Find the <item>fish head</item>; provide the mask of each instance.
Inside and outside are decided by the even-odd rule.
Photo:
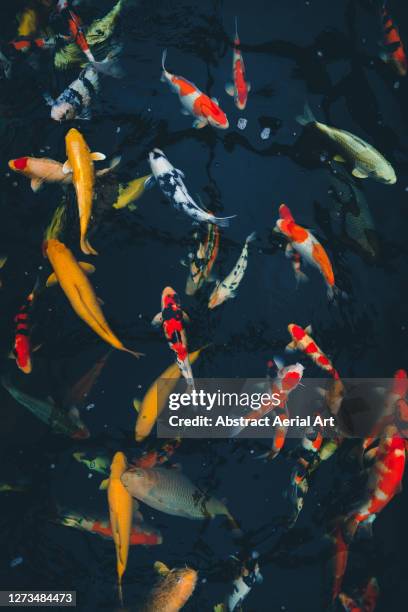
[[[178,295],[172,287],[168,286],[163,289],[161,301],[162,305],[162,309],[173,306],[177,306],[180,307],[180,301]]]
[[[29,172],[29,158],[27,157],[20,157],[22,158],[18,158],[10,160],[9,160],[8,164],[9,168],[16,172],[21,172],[19,173],[25,174]]]
[[[163,151],[157,148],[155,148],[149,152],[148,158],[153,175],[155,176],[166,173],[172,169],[172,165],[171,165]]]
[[[375,177],[379,181],[386,184],[395,184],[397,180],[396,174],[393,168],[390,164],[385,165],[387,166],[382,166],[380,171],[374,171]]]
[[[163,585],[167,593],[169,600],[186,602],[194,591],[197,580],[197,572],[191,568],[187,567],[185,568],[176,568],[170,571],[166,577],[165,585]]]
[[[152,487],[154,483],[151,482],[150,471],[146,469],[138,467],[132,467],[125,471],[121,476],[121,481],[124,486],[133,497],[137,497],[144,494],[149,492]]]
[[[119,478],[127,470],[128,466],[126,456],[121,452],[116,452],[112,460],[111,467],[111,476],[114,478]]]
[[[228,119],[226,115],[216,103],[211,100],[210,102],[202,106],[202,113],[203,115],[211,126],[216,128],[223,129],[228,129],[229,125]]]
[[[285,367],[280,370],[277,377],[281,378],[283,391],[289,392],[296,388],[300,382],[302,378],[304,370],[304,366],[298,363]]]
[[[294,341],[296,342],[302,339],[305,335],[305,330],[298,325],[293,323],[292,323],[288,325],[288,330]]]
[[[51,109],[51,118],[56,121],[60,122],[64,121],[73,120],[76,116],[76,112],[75,107],[71,104],[67,102],[62,102],[58,104],[54,104]]]

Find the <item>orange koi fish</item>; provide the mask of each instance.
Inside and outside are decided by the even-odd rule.
[[[226,93],[234,98],[234,102],[238,109],[244,110],[247,104],[248,94],[251,89],[251,84],[246,81],[244,61],[240,49],[240,41],[237,26],[237,17],[235,17],[235,32],[233,56],[233,66],[232,70],[233,78],[233,82],[227,83],[225,87]]]
[[[323,247],[311,233],[310,231],[296,224],[293,216],[290,210],[286,205],[282,204],[279,209],[280,219],[276,222],[275,230],[283,234],[289,240],[286,250],[287,256],[292,257],[294,250],[305,260],[320,271],[324,278],[328,289],[327,294],[331,301],[339,291],[335,284],[335,279],[331,263]],[[298,280],[305,277],[297,273]]]
[[[221,129],[228,129],[229,123],[226,114],[222,111],[216,98],[211,98],[202,92],[192,83],[180,76],[173,75],[166,70],[165,65],[167,50],[164,50],[162,57],[162,68],[163,70],[161,80],[168,83],[173,92],[178,94],[182,107],[182,114],[191,115],[196,118],[193,123],[193,127],[200,129],[208,125]]]

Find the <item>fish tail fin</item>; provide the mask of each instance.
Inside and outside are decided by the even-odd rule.
[[[145,354],[140,352],[133,351],[125,347],[123,347],[119,350],[121,350],[128,353],[132,355],[138,359],[141,357],[145,356]]]
[[[118,579],[118,593],[120,604],[122,608],[124,607],[123,592],[122,583],[122,579],[120,576]]]
[[[121,45],[117,45],[112,49],[102,61],[92,61],[91,64],[95,69],[98,72],[107,76],[110,76],[114,78],[124,78],[124,72],[121,66],[120,67],[118,56],[121,50]]]
[[[298,284],[308,282],[308,276],[303,272],[299,270],[295,272],[295,276],[297,283]]]
[[[165,81],[166,79],[167,71],[165,65],[166,60],[167,56],[167,49],[164,49],[162,55],[162,63],[161,61],[162,68],[162,72],[161,81]]]
[[[311,123],[315,123],[316,122],[316,118],[315,118],[311,109],[308,103],[306,102],[304,106],[304,108],[303,115],[300,115],[296,116],[296,121],[301,125],[305,126]]]
[[[222,227],[228,227],[230,223],[230,219],[234,218],[238,215],[231,215],[233,216],[223,217],[213,217],[214,221],[213,221],[217,226]]]
[[[238,29],[238,19],[236,15],[235,18],[235,39],[238,40],[239,40]]]
[[[85,237],[81,237],[80,246],[82,252],[87,255],[95,255],[99,254],[95,250],[90,244],[87,238]]]
[[[329,302],[333,303],[334,305],[338,305],[338,303],[340,299],[347,300],[349,295],[345,292],[341,290],[335,285],[331,286],[329,286],[327,290],[327,295]]]

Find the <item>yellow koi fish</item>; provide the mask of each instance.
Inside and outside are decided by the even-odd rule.
[[[121,452],[117,452],[112,459],[111,470],[107,492],[109,507],[111,528],[116,550],[119,598],[123,608],[122,578],[126,569],[132,524],[133,508],[133,502],[132,498],[120,480],[121,475],[127,470],[127,461],[125,455]]]
[[[172,381],[167,383],[167,390],[169,394],[176,385],[181,376],[181,371],[177,363],[172,363],[150,387],[146,393],[141,403],[136,398],[134,401],[134,406],[138,413],[135,429],[135,438],[137,442],[143,441],[151,432],[158,417],[163,410],[167,399],[164,393],[159,405],[159,399],[157,391],[157,384],[160,379],[172,379]],[[188,355],[190,364],[193,364],[200,354],[202,348]]]
[[[97,334],[106,342],[115,348],[130,353],[138,358],[143,355],[126,348],[111,330],[103,314],[92,286],[85,273],[92,272],[93,268],[90,264],[79,264],[70,250],[62,243],[54,238],[44,242],[44,251],[48,258],[54,271],[48,279],[46,286],[50,286],[58,282],[63,290],[76,314]]]
[[[84,138],[80,132],[72,127],[65,136],[67,159],[63,167],[64,174],[72,173],[72,181],[74,185],[77,197],[80,225],[80,247],[83,253],[88,255],[97,253],[90,244],[87,238],[88,227],[92,213],[93,196],[95,177],[94,165],[93,162],[99,160],[103,160],[107,157],[101,153],[91,153],[91,152]]]
[[[116,209],[122,209],[128,206],[131,210],[133,207],[133,203],[141,197],[145,190],[151,187],[154,180],[151,174],[135,179],[124,185],[119,185],[119,191],[117,201],[112,205]]]

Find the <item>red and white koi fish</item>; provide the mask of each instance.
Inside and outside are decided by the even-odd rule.
[[[343,607],[346,612],[374,612],[379,595],[379,588],[378,583],[375,577],[372,577],[368,582],[362,592],[357,601],[343,592],[339,594],[339,599]]]
[[[380,58],[386,63],[391,64],[399,76],[406,76],[408,69],[408,61],[405,53],[404,46],[401,40],[398,28],[395,24],[386,7],[386,3],[384,1],[381,14],[383,33],[383,42],[382,44],[383,50],[380,54]]]
[[[178,94],[182,107],[181,113],[188,115],[192,115],[196,118],[192,126],[199,129],[209,125],[221,129],[228,129],[229,123],[226,114],[220,109],[217,98],[211,98],[202,92],[192,83],[180,76],[173,75],[166,70],[165,65],[167,50],[164,50],[162,57],[162,68],[163,70],[161,79],[164,83],[166,80],[174,93]]]
[[[312,332],[312,328],[309,324],[305,329],[296,324],[292,323],[288,325],[288,330],[293,340],[287,345],[286,350],[289,351],[300,350],[312,359],[312,361],[322,369],[328,372],[336,380],[340,378],[338,373],[329,359],[317,345],[310,335]]]
[[[161,304],[161,311],[154,318],[152,322],[154,326],[162,325],[165,335],[170,347],[176,353],[176,360],[182,374],[189,385],[194,385],[193,376],[189,359],[188,354],[187,338],[184,326],[182,321],[188,321],[188,317],[181,307],[179,296],[172,287],[167,287],[162,291]]]
[[[237,19],[235,16],[235,32],[233,56],[233,67],[232,71],[233,77],[233,82],[227,83],[225,87],[226,93],[234,98],[234,102],[238,109],[244,110],[247,104],[248,94],[251,89],[251,84],[245,80],[245,68],[243,58],[240,49],[240,41],[237,26]]]
[[[15,356],[17,365],[21,371],[28,375],[32,370],[32,349],[30,336],[31,328],[30,314],[37,292],[39,285],[39,281],[37,280],[33,289],[27,297],[24,303],[19,310],[18,314],[14,317],[15,327],[15,335],[13,351]]]
[[[343,543],[339,546],[340,539],[336,540],[335,565],[341,567],[336,573],[333,591],[333,600],[339,595],[343,578],[347,564],[348,548],[357,530],[363,526],[370,527],[376,517],[400,490],[405,468],[406,457],[405,442],[395,425],[389,425],[385,429],[375,456],[374,462],[369,471],[366,496],[348,516],[343,523],[336,526],[336,537],[342,532]],[[340,558],[345,558],[345,562],[340,563]]]
[[[276,222],[275,230],[283,234],[289,240],[286,250],[287,256],[292,256],[293,249],[307,262],[318,269],[324,277],[328,289],[327,291],[328,297],[331,301],[339,291],[335,284],[335,280],[332,266],[327,254],[322,246],[310,231],[297,224],[289,208],[283,203],[279,209],[280,219]],[[297,277],[299,281],[300,276],[298,272]]]
[[[43,37],[33,38],[26,36],[20,36],[8,43],[15,49],[13,50],[23,53],[25,53],[33,49],[39,49],[46,50],[53,49],[57,46],[60,41],[66,42],[70,40],[70,37],[68,36],[57,34],[58,35],[47,37]]]

